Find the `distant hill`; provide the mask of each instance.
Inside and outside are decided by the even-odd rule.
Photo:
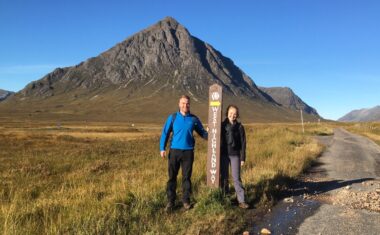
[[[358,110],[354,110],[345,115],[339,119],[338,120],[338,121],[347,122],[365,122],[376,121],[380,121],[380,106],[374,106],[376,107],[366,109],[366,108]]]
[[[207,117],[208,94],[208,87],[212,84],[217,83],[221,85],[224,91],[223,96],[224,104],[234,103],[240,106],[242,119],[248,121],[292,121],[300,119],[298,113],[275,102],[272,97],[260,90],[249,76],[236,66],[232,60],[224,56],[209,44],[191,35],[187,29],[171,17],[167,17],[162,20],[130,37],[106,51],[75,66],[56,69],[39,80],[30,83],[22,90],[0,104],[0,112],[7,112],[11,115],[27,116],[31,118],[50,119],[91,120],[161,122],[171,113],[177,110],[178,98],[181,94],[188,94],[192,100],[192,110],[203,119]],[[315,117],[306,115],[305,119],[315,120]]]
[[[301,110],[301,108],[304,112],[314,116],[319,116],[319,115],[316,110],[307,104],[299,97],[293,92],[291,88],[285,87],[271,87],[267,88],[263,87],[259,87],[262,91],[269,95],[274,101],[283,106],[290,109],[295,110]]]
[[[0,102],[6,99],[11,95],[15,93],[13,92],[0,89]]]

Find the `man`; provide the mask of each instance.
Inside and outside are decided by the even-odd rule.
[[[160,143],[160,154],[162,158],[165,158],[166,154],[165,148],[170,134],[172,132],[172,138],[170,146],[170,151],[168,157],[168,167],[169,179],[167,183],[167,193],[168,203],[166,207],[166,211],[171,211],[175,205],[177,177],[180,166],[182,169],[182,180],[183,196],[182,200],[184,208],[187,210],[191,207],[190,201],[191,187],[191,181],[192,167],[194,159],[194,146],[195,142],[193,134],[194,129],[202,138],[207,139],[207,133],[204,129],[198,117],[190,113],[190,98],[184,94],[179,100],[179,111],[169,116],[163,128]]]

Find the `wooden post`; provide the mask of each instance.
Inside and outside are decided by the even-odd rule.
[[[300,109],[301,119],[302,129],[302,133],[304,133],[304,128],[303,115],[302,109]]]
[[[209,87],[209,103],[208,126],[209,129],[208,134],[208,144],[207,167],[207,186],[216,188],[220,186],[220,138],[222,106],[222,87],[216,84]]]

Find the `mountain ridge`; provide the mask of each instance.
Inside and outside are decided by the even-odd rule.
[[[347,122],[365,122],[376,121],[380,121],[380,105],[377,105],[377,106],[370,108],[365,108],[351,111],[342,117],[338,119],[338,121]]]
[[[259,89],[266,93],[273,98],[274,101],[283,106],[291,109],[297,111],[302,109],[304,112],[310,114],[310,115],[319,116],[319,115],[315,108],[312,107],[307,104],[297,95],[294,92],[291,88],[287,87],[261,87],[260,85]]]
[[[12,95],[13,93],[14,95],[14,92],[1,89],[0,90],[0,102],[6,99]]]
[[[56,69],[39,80],[31,82],[23,89],[1,104],[0,108],[6,109],[11,107],[16,112],[32,116],[42,116],[47,113],[75,117],[126,120],[139,120],[154,121],[158,118],[162,118],[177,108],[177,98],[182,94],[188,94],[196,102],[195,111],[207,110],[208,90],[209,86],[215,83],[221,85],[224,91],[224,99],[226,103],[234,103],[242,106],[242,114],[249,120],[261,119],[277,121],[284,120],[293,120],[299,116],[291,110],[281,107],[268,95],[259,89],[251,78],[235,65],[233,61],[207,43],[191,35],[188,30],[172,17],[167,17],[155,24],[131,36],[95,57],[90,58],[74,66]],[[118,117],[111,113],[118,113]],[[202,118],[207,114],[201,114]]]
[[[206,84],[210,85],[215,82],[221,84],[225,90],[236,96],[243,94],[252,97],[258,97],[263,100],[268,99],[257,88],[253,81],[242,71],[234,65],[233,61],[225,57],[218,51],[208,44],[189,34],[188,30],[171,17],[167,17],[157,23],[117,44],[113,47],[97,56],[89,59],[73,67],[63,68],[59,68],[46,76],[42,80],[29,84],[27,88],[22,90],[22,94],[32,94],[37,87],[37,95],[47,94],[48,96],[54,93],[54,83],[62,79],[67,82],[71,79],[71,88],[79,87],[86,88],[114,85],[125,86],[122,88],[128,88],[132,79],[141,80],[144,86],[148,85],[153,76],[160,75],[167,77],[179,77],[179,79],[172,79],[169,83],[174,84],[180,80],[184,81],[182,88],[193,90],[201,90],[198,95],[206,97],[205,92],[208,88],[202,85]],[[180,72],[188,72],[198,76],[198,80],[202,80],[199,87],[190,82],[185,73],[184,77]],[[165,74],[165,69],[171,66],[174,70],[174,74]],[[91,77],[91,79],[76,79],[75,73],[81,73],[83,77]],[[114,68],[122,64],[119,62],[126,62],[122,65],[126,67],[120,71],[120,68]],[[160,41],[153,46],[148,44]],[[236,86],[237,82],[245,86]],[[146,47],[139,47],[145,42]],[[154,53],[144,53],[149,50]],[[181,67],[182,71],[175,69]],[[85,71],[77,68],[85,68]]]

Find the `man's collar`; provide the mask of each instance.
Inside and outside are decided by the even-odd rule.
[[[190,115],[190,111],[184,114],[186,115],[183,115],[179,110],[178,112],[179,114],[183,116],[189,116]]]

